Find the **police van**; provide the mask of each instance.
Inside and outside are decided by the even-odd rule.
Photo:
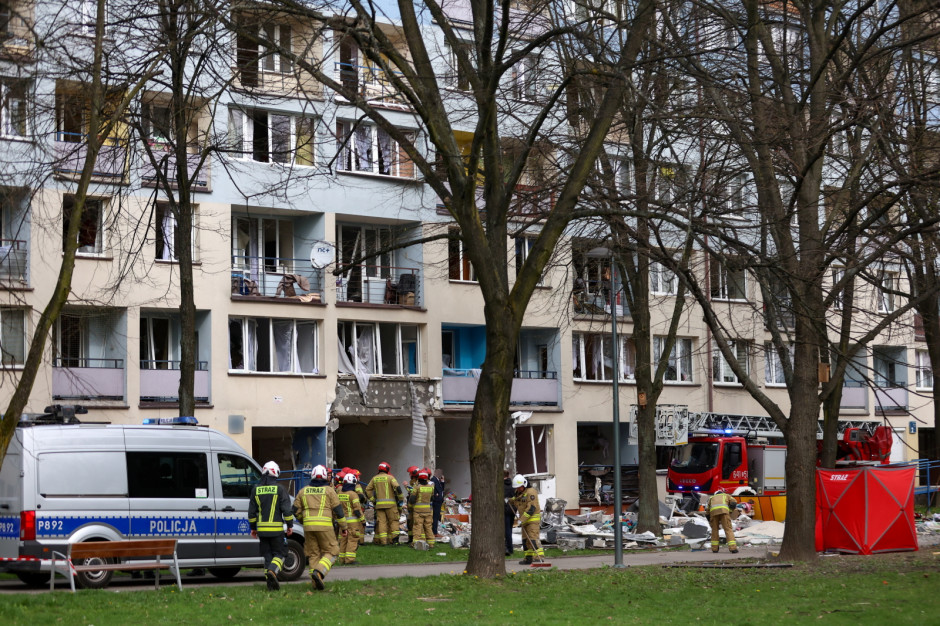
[[[251,538],[247,512],[250,489],[260,478],[260,469],[251,456],[229,437],[213,429],[197,425],[194,418],[146,420],[144,425],[114,425],[103,423],[79,423],[74,414],[85,412],[81,407],[55,407],[47,407],[47,414],[23,419],[17,427],[0,471],[0,570],[14,573],[29,585],[48,584],[52,551],[66,553],[68,543],[84,541],[116,541],[126,539],[175,538],[181,567],[204,568],[217,577],[230,579],[243,567],[263,566],[258,540]],[[294,580],[302,574],[304,564],[302,527],[295,525],[281,579]],[[86,588],[104,588],[111,579],[112,571],[77,572],[77,581]]]

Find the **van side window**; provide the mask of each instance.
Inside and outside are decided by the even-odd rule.
[[[57,452],[38,454],[39,493],[44,497],[91,497],[98,496],[111,497],[115,496],[124,497],[127,492],[127,479],[125,473],[123,453],[114,451],[101,451],[97,452]],[[19,470],[18,457],[14,457],[9,463],[4,459],[3,468],[14,467],[18,478]],[[7,481],[4,476],[4,484],[16,484]]]
[[[204,498],[208,496],[208,476],[206,455],[202,453],[170,452],[127,452],[127,466],[129,497],[146,498]]]
[[[222,492],[222,498],[249,498],[251,487],[260,480],[260,473],[251,461],[244,457],[230,454],[218,454],[219,472],[221,478]]]

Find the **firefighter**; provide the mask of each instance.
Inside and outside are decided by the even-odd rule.
[[[339,559],[342,564],[355,564],[356,560],[358,543],[363,535],[364,526],[362,522],[364,518],[361,504],[356,489],[358,483],[354,474],[351,471],[345,474],[341,491],[337,494],[344,511],[347,527],[347,534],[341,538]]]
[[[366,496],[372,503],[375,510],[375,531],[374,544],[379,545],[393,545],[398,542],[399,534],[399,510],[404,504],[404,498],[402,488],[394,477],[390,473],[390,465],[386,462],[381,462],[378,467],[378,472],[369,482],[366,487]]]
[[[277,483],[280,472],[278,464],[271,460],[262,467],[261,481],[253,487],[248,506],[249,523],[252,537],[259,539],[261,552],[264,558],[266,583],[268,590],[276,591],[280,588],[277,576],[282,568],[287,552],[285,532],[284,528],[286,523],[286,535],[291,535],[294,517],[292,513],[290,497],[285,486]]]
[[[302,521],[305,535],[305,552],[310,570],[313,586],[320,591],[325,587],[323,581],[339,554],[339,548],[333,528],[332,522],[334,518],[338,521],[342,536],[347,536],[347,525],[345,514],[335,491],[330,485],[329,471],[322,465],[318,465],[312,469],[310,484],[298,492],[293,505],[295,516]]]
[[[711,548],[713,553],[717,553],[719,549],[719,525],[724,529],[728,546],[731,553],[737,553],[738,551],[730,516],[731,510],[736,507],[736,500],[722,489],[718,489],[707,501],[706,510],[711,528]]]
[[[406,500],[409,504],[406,514],[406,521],[408,538],[406,543],[410,544],[413,540],[414,530],[414,516],[412,508],[410,505],[412,492],[417,488],[418,482],[418,474],[419,468],[416,466],[411,466],[406,469],[409,475],[409,482],[406,487]]]
[[[525,565],[531,564],[536,556],[540,561],[544,559],[544,553],[539,536],[541,516],[537,489],[528,485],[527,479],[520,474],[516,474],[512,480],[512,486],[514,490],[513,506],[519,518],[525,552],[525,558],[518,563]]]
[[[422,469],[417,472],[417,483],[409,495],[409,511],[413,511],[414,535],[414,549],[427,549],[435,545],[435,537],[432,527],[433,514],[431,508],[431,503],[434,492],[434,486],[428,482],[430,472],[426,469]]]

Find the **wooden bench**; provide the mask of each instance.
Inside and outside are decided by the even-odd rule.
[[[178,588],[182,591],[180,572],[177,556],[177,539],[154,539],[150,540],[98,541],[70,543],[66,554],[54,551],[52,558],[52,566],[50,580],[50,591],[54,588],[55,576],[56,572],[69,577],[71,588],[75,592],[75,574],[79,572],[96,571],[132,571],[151,570],[155,572],[154,581],[155,588],[159,588],[160,570],[166,569],[175,575]],[[117,562],[102,562],[86,564],[85,559],[120,560]]]

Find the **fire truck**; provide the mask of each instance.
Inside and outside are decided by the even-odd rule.
[[[676,447],[667,474],[667,492],[671,494],[711,494],[720,488],[750,506],[755,519],[784,521],[786,513],[785,447],[782,433],[770,417],[732,415],[709,413],[687,413],[687,427],[679,423],[677,430]],[[837,466],[851,466],[889,463],[893,431],[879,422],[840,421],[840,434],[837,457]],[[817,434],[817,450],[822,449],[822,429],[820,424]]]

